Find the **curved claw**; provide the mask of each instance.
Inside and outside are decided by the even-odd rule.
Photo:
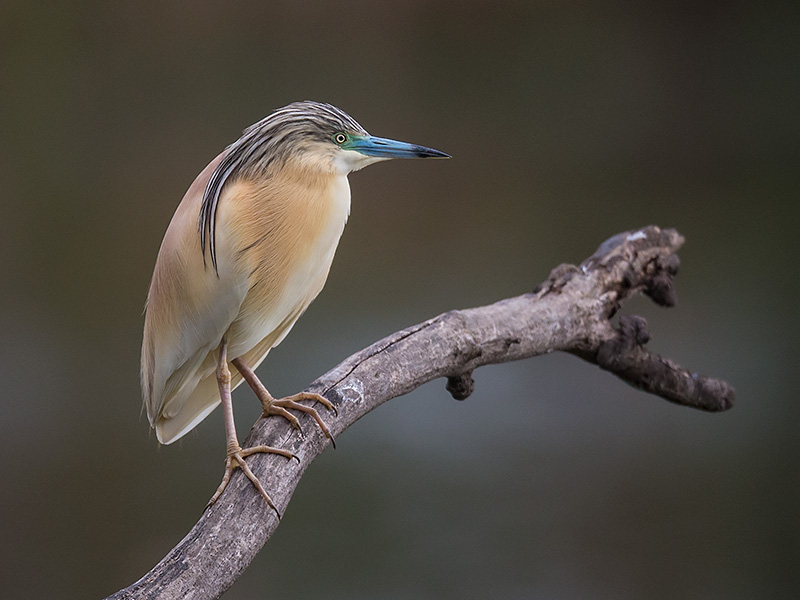
[[[293,427],[302,433],[302,428],[297,417],[289,412],[281,405],[276,403],[277,401],[273,401],[270,405],[265,407],[262,413],[263,419],[273,415],[282,417],[288,420]]]

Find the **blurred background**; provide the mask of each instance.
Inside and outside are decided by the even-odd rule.
[[[159,447],[140,409],[138,376],[143,304],[162,235],[182,195],[197,173],[247,126],[293,100],[314,99],[337,104],[374,134],[432,146],[453,154],[452,161],[394,161],[351,175],[352,213],[325,291],[258,372],[274,394],[295,393],[347,356],[389,333],[450,309],[484,304],[529,291],[560,262],[580,262],[610,235],[649,224],[676,228],[687,238],[677,283],[679,306],[664,311],[639,298],[625,308],[649,320],[655,350],[703,373],[726,378],[737,387],[737,405],[726,414],[702,414],[641,393],[574,357],[557,355],[478,370],[474,395],[464,402],[452,401],[440,380],[383,406],[352,427],[307,471],[275,535],[225,599],[274,597],[424,599],[431,598],[794,598],[800,583],[800,443],[795,311],[800,141],[800,4],[727,2],[625,3],[500,1],[294,2],[4,2],[0,7],[0,379],[3,385],[0,426],[0,586],[4,598],[100,598],[136,581],[186,534],[220,481],[224,459],[224,430],[219,410],[177,445]],[[242,388],[234,395],[239,432],[244,436],[261,408]]]

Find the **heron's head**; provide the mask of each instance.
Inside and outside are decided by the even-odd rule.
[[[244,131],[241,137],[227,148],[222,159],[213,172],[205,189],[198,225],[203,253],[208,237],[212,262],[216,270],[215,237],[214,232],[217,206],[223,187],[229,182],[241,177],[256,180],[280,175],[282,170],[293,175],[324,174],[344,175],[378,161],[394,158],[450,158],[447,154],[433,149],[413,144],[372,136],[351,117],[332,105],[310,101],[291,103],[276,111]]]
[[[241,150],[242,167],[260,169],[280,168],[290,162],[309,169],[346,174],[378,161],[394,158],[448,158],[447,154],[433,149],[413,144],[372,136],[357,122],[343,111],[331,105],[310,101],[304,101],[291,104],[278,110],[246,130],[243,135],[231,148],[232,153]]]

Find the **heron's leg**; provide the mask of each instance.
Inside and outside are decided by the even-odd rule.
[[[222,481],[207,506],[211,506],[219,497],[227,486],[234,469],[240,468],[250,480],[268,504],[277,514],[280,519],[281,515],[269,497],[259,480],[253,473],[245,461],[245,457],[259,452],[278,454],[290,458],[297,458],[289,451],[268,446],[258,446],[242,449],[237,438],[233,414],[231,394],[231,376],[227,361],[227,344],[224,337],[219,349],[219,359],[216,373],[223,410],[227,447],[225,472]]]
[[[308,392],[303,392],[279,399],[275,399],[268,391],[258,378],[253,370],[239,357],[231,361],[260,400],[263,408],[263,417],[268,417],[272,415],[277,415],[287,419],[296,429],[301,430],[297,417],[290,413],[287,409],[299,410],[312,416],[326,437],[330,439],[335,449],[335,441],[329,429],[320,416],[316,409],[299,403],[300,400],[312,400],[320,403],[328,409],[335,412],[335,408],[331,402],[322,395]]]

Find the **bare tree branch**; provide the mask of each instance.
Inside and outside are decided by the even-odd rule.
[[[644,346],[649,338],[643,318],[621,316],[617,328],[610,321],[628,297],[642,292],[660,305],[671,306],[676,300],[672,281],[680,263],[676,254],[684,239],[674,230],[662,230],[653,226],[638,231],[622,233],[608,240],[580,266],[561,265],[533,292],[483,307],[452,311],[386,337],[352,356],[314,382],[306,391],[322,393],[338,407],[338,418],[328,417],[334,436],[385,401],[407,393],[436,378],[447,378],[447,390],[457,399],[465,399],[473,390],[472,370],[484,365],[522,359],[558,351],[570,352],[614,374],[634,386],[678,404],[709,411],[727,410],[734,402],[734,389],[726,382],[697,375],[664,358],[650,353]],[[279,525],[278,519],[247,479],[238,472],[220,499],[203,514],[187,536],[138,582],[108,598],[189,599],[216,598],[232,585]],[[295,435],[283,419],[258,420],[244,445],[268,444],[288,448],[299,456],[300,463],[268,454],[254,454],[248,462],[264,484],[278,509],[283,512],[305,469],[329,442],[307,421],[308,438]]]

